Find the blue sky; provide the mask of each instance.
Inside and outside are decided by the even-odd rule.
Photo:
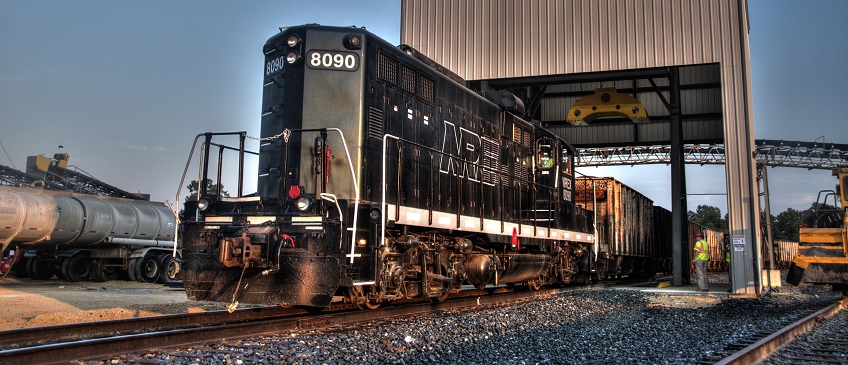
[[[71,156],[70,163],[111,184],[128,190],[150,193],[155,201],[173,200],[194,135],[204,132],[245,130],[251,135],[258,136],[262,81],[262,44],[282,26],[308,23],[363,26],[392,43],[399,43],[400,1],[351,2],[347,1],[262,1],[240,2],[208,1],[47,1],[0,0],[0,139],[6,151],[0,151],[0,164],[23,168],[27,155],[54,153],[60,144]],[[750,0],[750,35],[755,127],[755,138],[812,141],[824,135],[827,142],[848,143],[845,117],[839,114],[844,87],[848,84],[848,27],[848,0]],[[769,170],[773,211],[808,208],[818,190],[832,188],[835,182],[828,171],[779,168]],[[660,204],[669,208],[669,167],[661,166],[583,169],[586,175],[614,175]],[[724,194],[724,166],[688,166],[688,191],[693,194]],[[690,210],[703,203],[727,209],[723,195],[697,195],[688,199]]]

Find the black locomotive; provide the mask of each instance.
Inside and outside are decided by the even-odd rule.
[[[481,288],[490,285],[525,285],[534,290],[545,284],[586,279],[590,272],[592,233],[584,211],[574,204],[574,148],[523,116],[523,102],[505,90],[479,93],[469,89],[459,78],[407,46],[395,47],[363,29],[309,25],[283,29],[265,44],[264,88],[257,193],[227,198],[201,184],[198,201],[188,202],[182,232],[185,288],[189,299],[323,307],[334,301],[347,301],[368,309],[397,299],[416,298],[442,300],[465,285]],[[210,152],[220,134],[206,133],[202,180],[211,174]],[[217,177],[223,176],[219,157]]]

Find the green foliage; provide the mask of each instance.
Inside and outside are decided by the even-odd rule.
[[[690,210],[688,213],[688,220],[713,229],[722,230],[727,230],[728,226],[726,216],[722,219],[721,210],[717,207],[706,205],[699,205],[694,212]]]
[[[197,180],[192,180],[186,187],[190,193],[185,199],[186,202],[192,201],[196,201],[198,199],[198,195],[199,185]],[[206,189],[209,194],[214,194],[218,188],[218,184],[215,184],[213,180],[207,178],[206,185]],[[228,191],[224,190],[224,185],[220,185],[222,197],[229,197]]]
[[[775,217],[772,217],[772,235],[774,239],[794,241],[798,241],[799,235],[799,227],[803,224],[806,212],[788,208],[786,211],[782,212]]]
[[[841,211],[832,205],[819,203],[813,203],[808,209],[801,211],[790,208],[774,217],[772,215],[772,235],[774,239],[778,239],[794,241],[799,241],[799,228],[803,226],[807,227],[828,228],[840,227],[841,223]]]

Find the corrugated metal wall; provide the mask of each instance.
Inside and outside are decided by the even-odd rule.
[[[472,80],[583,73],[718,63],[720,72],[721,95],[720,99],[726,155],[727,189],[731,235],[745,242],[745,252],[734,251],[734,262],[745,262],[733,268],[733,288],[745,288],[740,293],[754,294],[760,269],[757,259],[759,236],[753,227],[758,227],[759,198],[751,152],[753,144],[753,118],[750,89],[747,4],[745,0],[402,0],[401,40],[467,79]]]
[[[404,0],[402,5],[401,40],[469,80],[633,69],[719,62],[725,59],[726,47],[735,37],[727,23],[735,19],[738,0],[427,0]]]

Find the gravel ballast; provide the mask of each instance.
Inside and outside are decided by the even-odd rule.
[[[481,308],[471,311],[454,311],[415,317],[392,319],[357,327],[283,333],[242,340],[233,339],[215,344],[117,357],[103,362],[109,364],[156,360],[171,364],[338,364],[347,363],[370,364],[550,364],[689,364],[724,349],[726,345],[748,337],[777,322],[791,322],[835,301],[840,296],[822,288],[783,287],[780,292],[752,299],[735,299],[714,295],[673,295],[645,292],[634,289],[586,289],[502,307]]]

